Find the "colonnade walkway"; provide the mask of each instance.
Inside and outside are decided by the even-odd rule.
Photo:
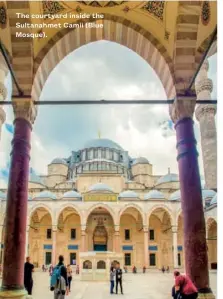
[[[152,271],[145,274],[139,273],[134,275],[130,273],[124,274],[123,281],[124,295],[117,295],[124,299],[171,299],[171,288],[173,285],[173,273],[166,273],[164,274],[157,271]],[[113,298],[118,296],[109,294],[109,283],[105,282],[86,282],[80,281],[79,276],[74,275],[72,283],[72,289],[70,294],[65,298],[70,299],[87,299],[91,298],[104,299]],[[49,283],[50,281],[48,273],[36,272],[34,274],[34,281],[33,296],[27,298],[40,299],[53,299],[53,293],[49,289]],[[210,271],[210,285],[212,289],[214,294],[216,295],[217,285],[217,272]]]

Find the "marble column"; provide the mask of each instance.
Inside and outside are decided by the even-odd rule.
[[[54,267],[57,263],[56,252],[57,236],[57,226],[53,226],[52,229],[52,263]]]
[[[27,214],[28,192],[29,165],[30,157],[30,142],[32,126],[36,115],[36,109],[31,100],[23,99],[19,99],[15,101],[13,99],[13,107],[15,116],[14,125],[14,134],[12,142],[11,161],[7,196],[6,217],[6,224],[4,246],[4,258],[2,286],[0,292],[0,298],[26,298],[26,292],[24,288],[24,262],[26,238],[26,224]]]
[[[177,269],[179,267],[178,262],[178,249],[177,234],[178,230],[176,226],[174,226],[172,227],[173,241],[173,263],[174,269]]]
[[[1,65],[0,67],[0,101],[4,101],[6,99],[7,95],[7,90],[4,84],[5,76],[5,72],[2,68],[1,70]],[[2,126],[6,119],[6,115],[4,110],[2,106],[0,104],[0,142],[1,140],[1,136]]]
[[[217,105],[211,104],[201,104],[197,106],[195,114],[198,121],[200,125],[201,141],[202,152],[204,169],[205,181],[206,185],[204,186],[208,189],[212,189],[217,191],[217,137],[215,120],[215,116],[217,109]],[[197,96],[197,100],[211,100],[211,94],[213,87],[212,80],[208,78],[208,71],[209,65],[207,60],[203,65],[198,75],[196,80],[195,85]]]
[[[86,248],[86,231],[85,230],[81,230],[81,252],[83,252],[87,251]]]
[[[117,227],[115,228],[114,237],[114,242],[115,240],[114,245],[114,250],[116,253],[120,253],[121,252],[120,243],[120,234],[119,227]]]
[[[200,298],[214,298],[209,285],[208,260],[205,227],[205,221],[202,200],[201,185],[198,162],[198,154],[196,148],[196,143],[193,126],[193,120],[192,120],[195,104],[192,100],[176,100],[174,104],[170,106],[170,111],[171,117],[175,125],[177,141],[177,149],[178,155],[177,157],[179,172],[181,195],[181,202],[184,225],[184,238],[185,264],[186,272],[198,288],[200,294]]]
[[[26,238],[25,253],[25,258],[29,256],[29,228],[27,228],[26,231]]]
[[[147,269],[149,266],[149,253],[148,248],[149,244],[148,239],[149,237],[148,232],[148,228],[144,228],[144,265]]]

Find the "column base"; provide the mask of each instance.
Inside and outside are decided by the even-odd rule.
[[[29,298],[28,295],[27,291],[25,289],[21,290],[4,290],[0,289],[0,299],[24,299]]]

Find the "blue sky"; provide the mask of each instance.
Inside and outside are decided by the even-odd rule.
[[[56,157],[68,157],[72,150],[81,149],[89,139],[97,138],[99,129],[103,138],[109,138],[120,144],[132,157],[141,156],[146,156],[154,166],[154,174],[166,174],[169,166],[172,172],[177,172],[175,132],[169,129],[165,130],[166,125],[159,125],[169,119],[168,106],[164,105],[147,105],[139,106],[135,105],[123,106],[112,105],[114,106],[39,106],[38,115],[33,129],[31,165],[37,173],[46,173],[48,164]],[[152,68],[142,58],[132,51],[115,43],[100,41],[83,46],[63,59],[50,75],[43,89],[40,100],[73,99],[115,99],[166,99],[165,93],[161,83]],[[4,126],[2,132],[0,164],[1,169],[5,168],[9,160],[12,136]],[[216,100],[216,78],[217,58],[215,56],[209,59],[210,63],[209,77],[214,80],[214,90],[212,95]],[[7,123],[11,124],[13,120],[12,107],[6,107]],[[195,120],[195,131],[198,142],[198,149],[200,153],[200,136],[197,122]],[[5,82],[11,90],[10,77]],[[203,169],[200,155],[201,174]],[[0,183],[3,183],[0,177]]]

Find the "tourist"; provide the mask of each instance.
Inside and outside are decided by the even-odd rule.
[[[79,265],[77,265],[76,268],[76,274],[79,275]]]
[[[114,288],[114,284],[116,273],[116,271],[114,267],[112,266],[111,265],[110,272],[110,294],[111,294],[115,293],[113,292]]]
[[[191,280],[187,275],[182,275],[177,269],[175,272],[174,270],[175,286],[175,291],[179,293],[180,293],[182,299],[196,299],[198,296],[198,291],[197,289]]]
[[[33,271],[34,273],[34,265],[30,263],[30,259],[28,256],[26,259],[26,262],[24,266],[24,286],[28,293],[28,295],[32,295],[33,282],[32,273]]]
[[[167,266],[166,271],[168,273],[169,273],[169,269],[170,271],[169,266]]]
[[[45,267],[46,266],[42,265],[42,271],[45,272]]]
[[[137,273],[137,269],[134,265],[133,267],[133,273],[136,274]]]
[[[165,272],[165,267],[163,266],[161,270],[164,274]]]
[[[143,269],[143,273],[146,273],[146,267],[144,265]]]
[[[72,270],[71,265],[69,265],[67,266],[67,270],[68,284],[69,292],[71,292],[71,288],[72,274]]]
[[[68,283],[67,274],[67,270],[65,266],[64,265],[64,258],[61,254],[59,257],[59,261],[58,265],[54,268],[51,278],[51,288],[50,286],[51,291],[54,291],[54,299],[64,299],[66,294],[67,296],[69,293]]]
[[[116,294],[118,294],[118,284],[120,285],[121,293],[122,294],[123,294],[122,279],[122,269],[120,269],[120,263],[117,263],[116,266]]]

